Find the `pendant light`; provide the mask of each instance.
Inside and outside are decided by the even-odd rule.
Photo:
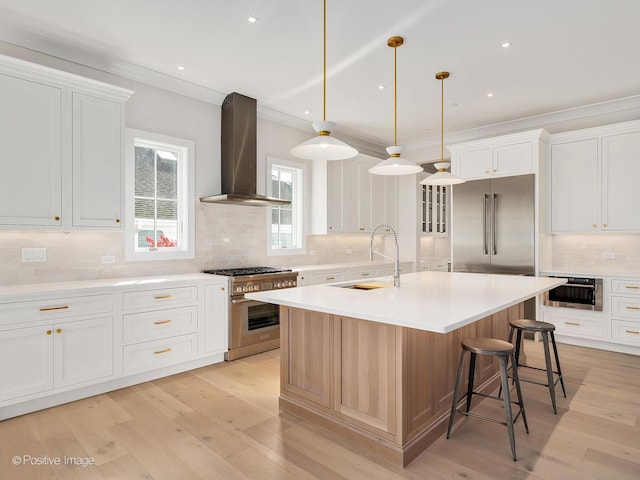
[[[317,132],[317,136],[291,149],[290,153],[295,156],[302,158],[313,160],[340,160],[350,158],[355,156],[359,153],[356,149],[330,135],[336,124],[326,120],[326,32],[326,0],[324,0],[323,46],[323,120],[312,123],[313,129]]]
[[[438,72],[435,76],[436,79],[441,81],[441,161],[433,165],[438,169],[438,171],[418,183],[424,185],[453,185],[463,183],[467,181],[447,171],[451,163],[444,161],[444,80],[450,76],[449,72]]]
[[[389,158],[370,168],[368,171],[373,174],[384,175],[401,175],[414,174],[424,170],[413,162],[405,159],[400,156],[403,150],[402,146],[397,146],[397,70],[396,66],[397,48],[403,45],[404,41],[403,37],[395,36],[388,39],[387,45],[394,49],[394,145],[386,148],[390,156]]]

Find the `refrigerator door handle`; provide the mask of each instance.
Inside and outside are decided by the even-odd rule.
[[[498,195],[495,193],[493,193],[492,206],[492,245],[493,255],[497,255],[497,249],[496,228],[496,221],[497,205]]]
[[[484,193],[483,224],[483,254],[487,255],[489,254],[488,247],[488,227],[487,229],[488,215],[487,216],[488,209],[489,195]]]

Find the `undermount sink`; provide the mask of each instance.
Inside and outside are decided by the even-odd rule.
[[[383,281],[373,280],[371,281],[358,281],[346,283],[335,284],[329,285],[335,287],[352,289],[357,290],[365,290],[363,291],[379,289],[380,288],[393,287],[393,281]]]

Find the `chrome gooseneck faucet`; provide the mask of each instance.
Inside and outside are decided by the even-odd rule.
[[[375,226],[371,233],[370,242],[369,255],[370,261],[373,261],[373,252],[385,258],[390,260],[394,260],[394,287],[400,287],[399,268],[399,247],[397,235],[395,230],[390,225],[386,224],[380,224]],[[393,233],[395,245],[395,259],[392,259],[379,252],[374,252],[373,247],[373,241],[375,233],[377,229],[383,227],[389,229]]]

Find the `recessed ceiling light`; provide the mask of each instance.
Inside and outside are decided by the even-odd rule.
[[[310,115],[310,111],[309,110],[305,110],[304,113],[308,115],[309,113]]]
[[[510,42],[506,41],[508,42],[503,42],[502,45],[503,48],[507,48],[511,46],[511,42]]]
[[[385,89],[385,85],[380,84],[377,88],[380,90],[384,90]]]
[[[177,69],[181,71],[182,71],[186,68],[182,65],[178,65]]]
[[[491,92],[486,95],[490,98],[494,96],[494,93],[491,93]]]
[[[249,23],[254,23],[258,22],[259,18],[252,15],[249,15],[247,19]]]

